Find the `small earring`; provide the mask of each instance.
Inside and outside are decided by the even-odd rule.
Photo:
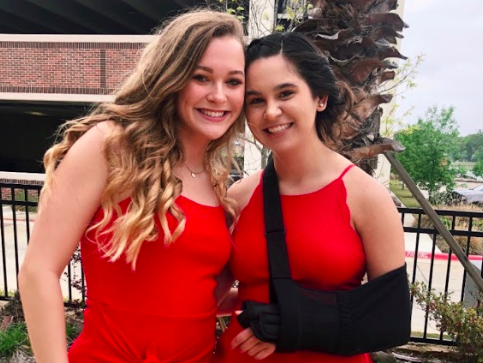
[[[319,106],[319,107],[323,107],[324,105],[324,103],[320,103]]]

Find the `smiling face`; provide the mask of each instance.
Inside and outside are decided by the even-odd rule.
[[[226,37],[214,38],[209,44],[198,64],[191,79],[184,89],[180,91],[177,97],[177,114],[180,120],[179,135],[184,143],[193,142],[195,137],[198,142],[208,143],[221,137],[236,120],[242,110],[244,98],[244,54],[242,45],[239,40],[233,37],[227,36]]]
[[[317,136],[315,122],[316,112],[325,110],[327,97],[313,97],[312,92],[305,81],[288,61],[280,55],[255,60],[250,66],[247,72],[247,86],[245,111],[249,127],[256,138],[263,144],[275,152],[282,151],[296,147],[303,147],[307,142],[316,140],[320,142]]]

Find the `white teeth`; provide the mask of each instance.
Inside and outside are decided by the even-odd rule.
[[[273,134],[275,133],[279,133],[287,129],[292,125],[290,124],[286,124],[282,125],[278,125],[273,127],[271,127],[267,129],[269,133]]]
[[[218,111],[220,112],[206,110],[202,109],[200,109],[200,112],[208,116],[213,117],[221,117],[226,113],[223,111]]]

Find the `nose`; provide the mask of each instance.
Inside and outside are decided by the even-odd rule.
[[[276,102],[267,102],[265,111],[264,112],[264,118],[269,121],[273,121],[274,120],[281,115],[282,112],[279,106]]]
[[[211,89],[209,93],[207,98],[210,102],[217,103],[217,104],[224,103],[227,99],[224,88],[225,87],[221,84],[214,84]]]

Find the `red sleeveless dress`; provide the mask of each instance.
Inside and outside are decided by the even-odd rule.
[[[281,201],[286,231],[286,240],[292,275],[294,279],[304,286],[325,290],[345,290],[359,286],[365,273],[365,256],[360,238],[350,224],[350,212],[346,202],[347,193],[342,178],[352,165],[335,180],[316,192],[300,195],[281,195]],[[250,300],[269,303],[269,272],[266,242],[264,235],[263,198],[261,182],[255,190],[248,204],[243,210],[233,235],[234,247],[230,260],[230,267],[235,277],[239,282],[239,301]],[[299,351],[292,353],[275,353],[261,361],[267,363],[292,363],[296,362],[311,363],[371,363],[370,356],[366,354],[349,357],[343,357],[305,351]],[[229,349],[231,341],[242,329],[233,314],[230,325],[218,341],[215,362],[242,363],[257,361],[244,353]]]
[[[69,351],[69,363],[176,363],[180,362],[199,363],[208,363],[213,361],[217,304],[214,295],[216,284],[215,278],[221,271],[228,261],[232,246],[229,232],[226,227],[224,208],[201,205],[180,195],[176,201],[187,217],[184,233],[171,245],[165,248],[162,232],[158,240],[144,243],[139,254],[136,271],[122,258],[115,262],[110,262],[102,256],[94,239],[94,231],[81,240],[82,259],[87,285],[87,307],[85,311],[84,329]],[[124,214],[130,203],[129,198],[119,203]],[[176,225],[174,217],[168,214],[168,222],[172,231]],[[92,222],[100,221],[104,213],[100,209]],[[160,224],[156,217],[158,228]]]

